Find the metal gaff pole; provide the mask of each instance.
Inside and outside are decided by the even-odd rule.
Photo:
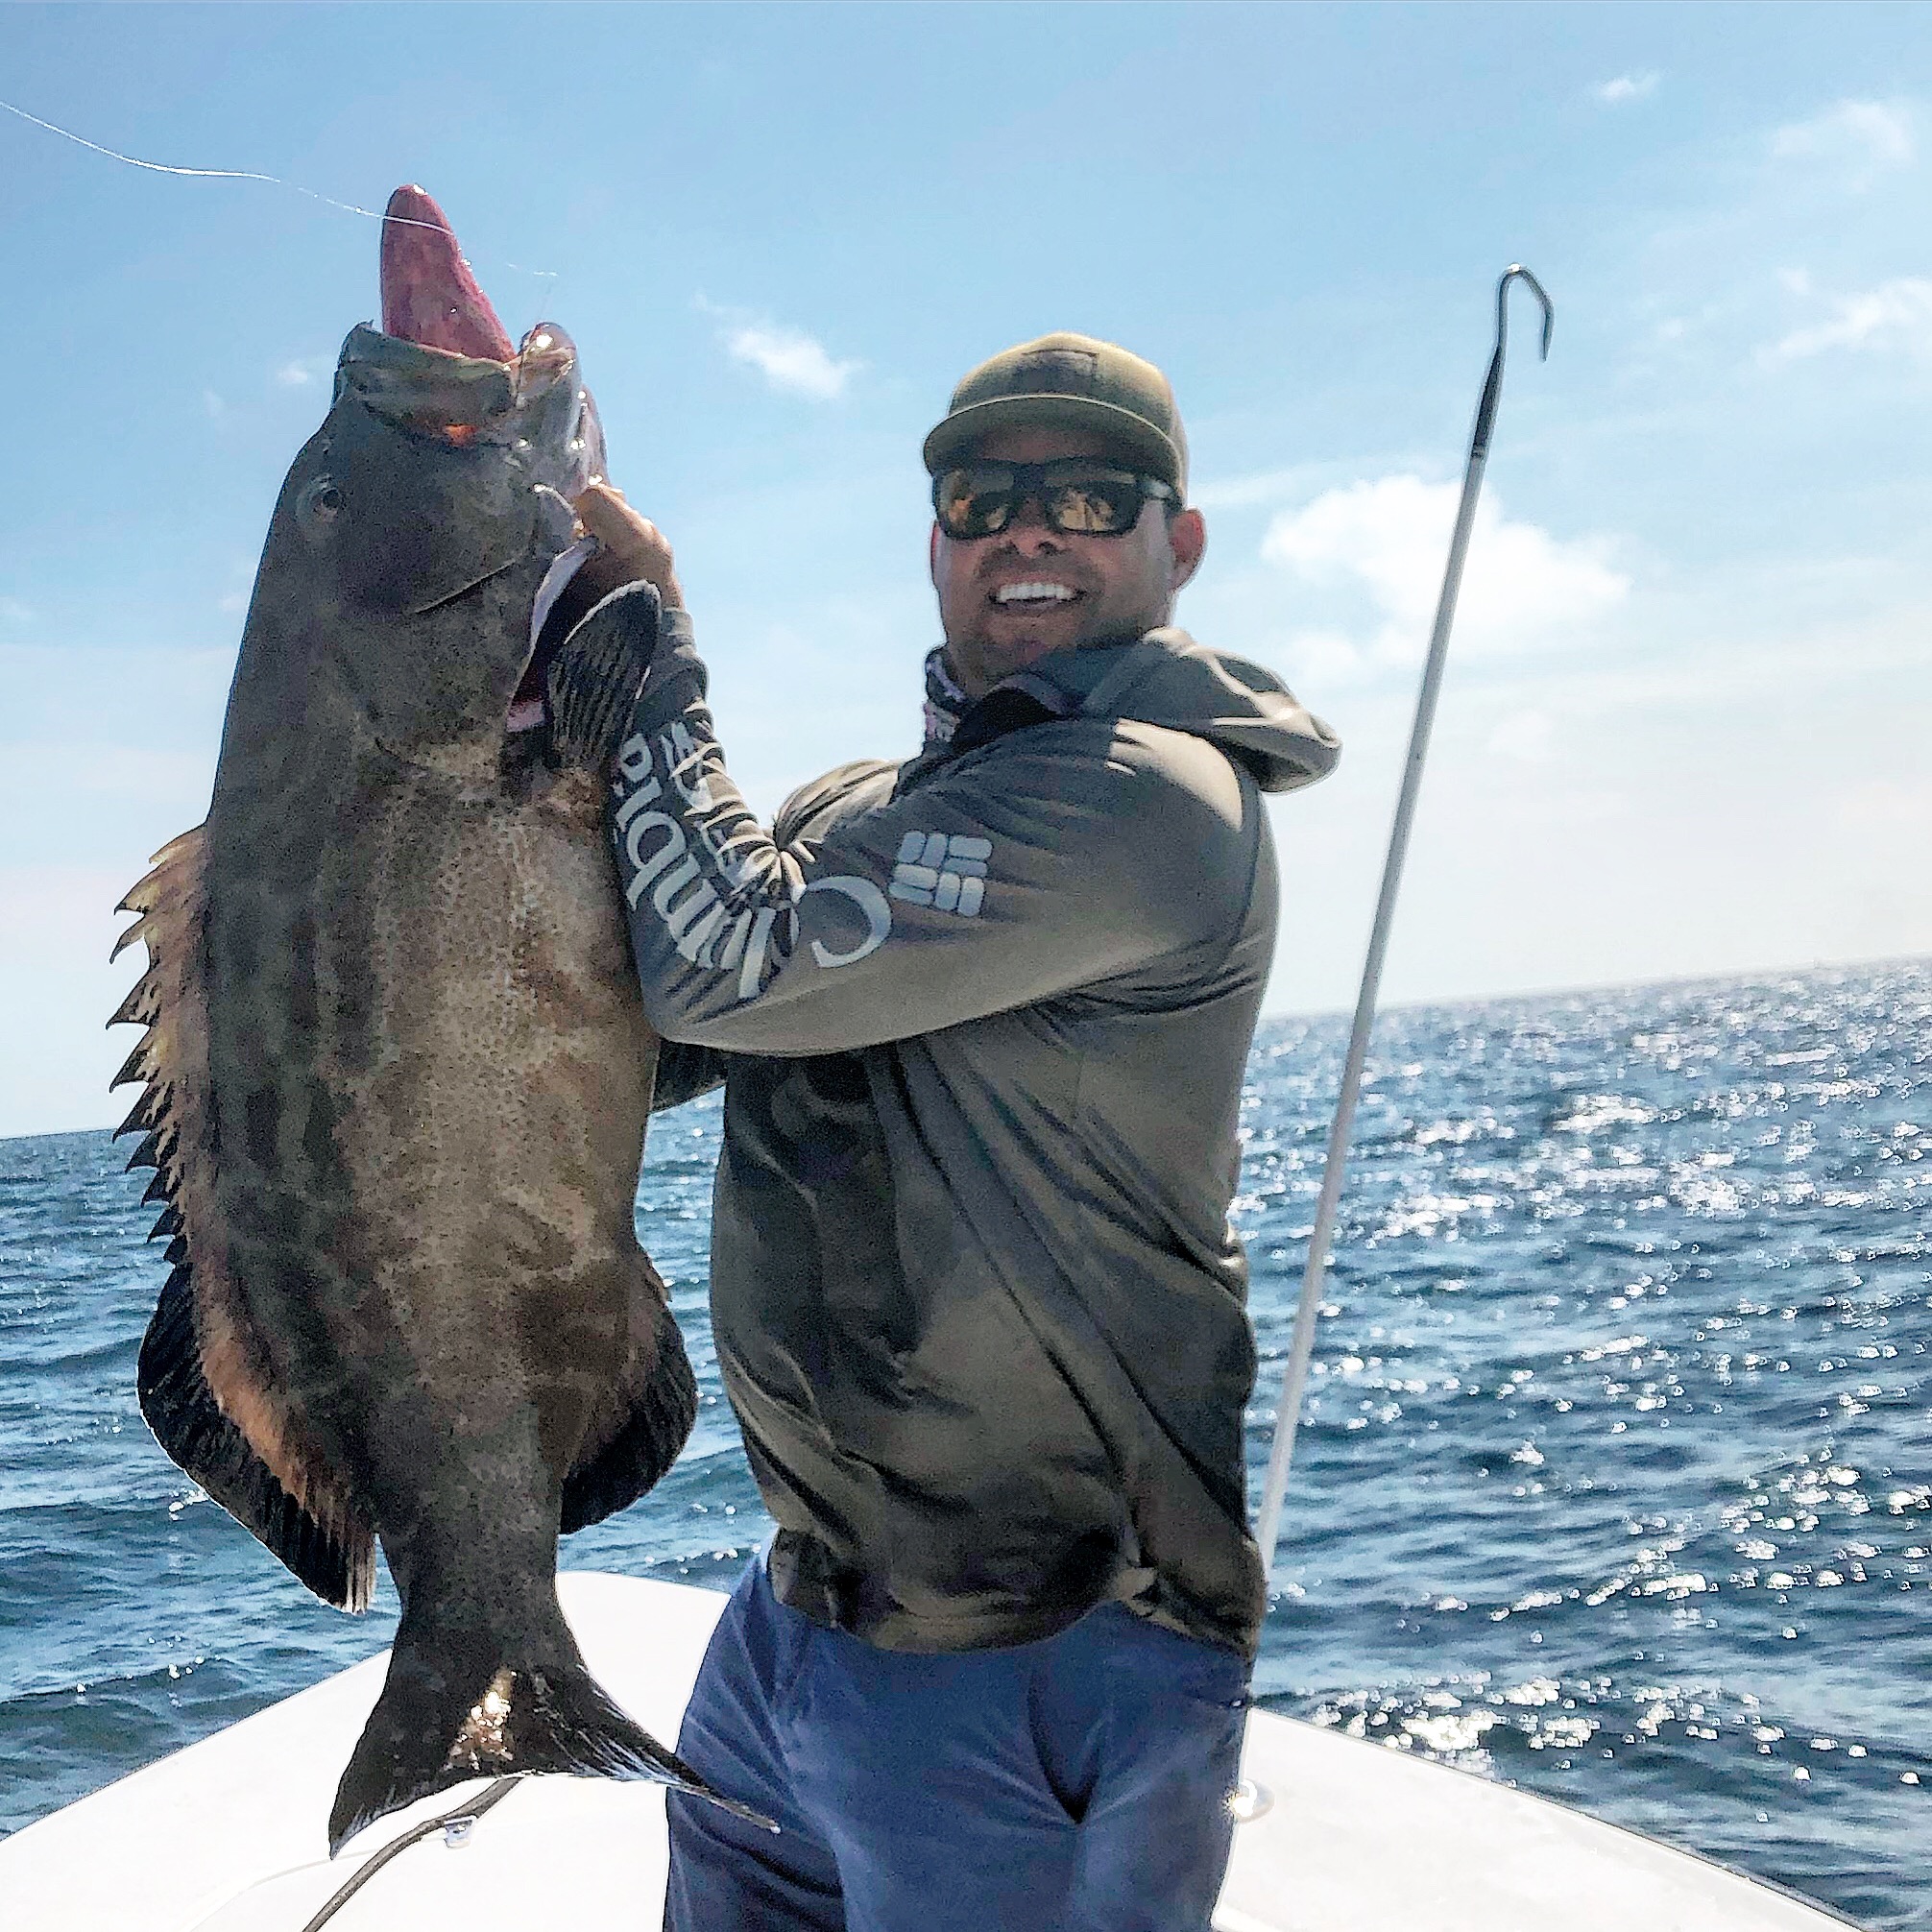
[[[1421,685],[1337,1104],[1328,1141],[1323,1178],[1308,1250],[1291,1353],[1279,1403],[1256,1535],[1266,1573],[1272,1570],[1288,1477],[1295,1439],[1356,1106],[1359,1099],[1386,950],[1427,753],[1473,522],[1499,401],[1507,348],[1508,296],[1511,282],[1521,281],[1533,292],[1542,308],[1541,357],[1547,358],[1554,323],[1554,305],[1534,275],[1518,263],[1510,265],[1497,283],[1495,345],[1478,407],[1463,483]]]

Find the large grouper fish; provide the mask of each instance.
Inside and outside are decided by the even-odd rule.
[[[384,1688],[342,1778],[328,1825],[331,1848],[385,1812],[476,1775],[558,1772],[704,1783],[613,1703],[588,1672],[555,1594],[557,1536],[628,1505],[663,1476],[689,1435],[695,1388],[663,1284],[637,1242],[632,1215],[658,1051],[634,982],[604,821],[606,782],[545,701],[543,667],[585,603],[569,498],[602,469],[602,437],[568,338],[542,324],[514,350],[433,200],[407,187],[390,201],[381,248],[383,330],[358,326],[344,343],[329,415],[294,462],[274,513],[246,625],[206,822],[171,842],[125,902],[150,963],[115,1018],[149,1029],[117,1080],[146,1083],[133,1116],[172,1268],[138,1361],[140,1408],[165,1451],[316,1593],[350,1610],[369,1603],[379,1540],[403,1607]]]

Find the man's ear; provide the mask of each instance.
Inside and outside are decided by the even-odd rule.
[[[1179,512],[1170,522],[1168,534],[1173,564],[1172,589],[1176,592],[1190,580],[1198,568],[1206,544],[1206,531],[1204,519],[1200,510],[1190,507]]]
[[[938,586],[939,574],[939,549],[941,539],[941,532],[935,519],[930,529],[929,543],[929,573],[935,590]]]

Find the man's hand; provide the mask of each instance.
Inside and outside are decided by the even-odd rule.
[[[596,540],[601,548],[582,567],[580,577],[585,589],[600,598],[627,583],[647,582],[655,587],[664,609],[683,609],[683,593],[676,578],[672,549],[656,525],[629,506],[622,492],[603,483],[593,483],[574,499],[573,507],[586,533]]]
[[[581,568],[570,587],[573,600],[583,597],[597,607],[573,628],[548,667],[545,679],[553,753],[566,764],[602,772],[629,729],[632,712],[657,649],[660,609],[682,609],[682,593],[676,578],[671,548],[655,525],[629,507],[621,492],[600,482],[585,490],[572,504],[583,528],[600,546]],[[640,590],[605,606],[601,600],[629,586],[649,586],[651,595]]]

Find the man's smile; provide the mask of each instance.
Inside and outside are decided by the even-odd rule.
[[[1002,585],[992,592],[989,600],[999,609],[1009,611],[1041,611],[1078,600],[1084,593],[1063,582],[1042,579],[1028,579]]]

